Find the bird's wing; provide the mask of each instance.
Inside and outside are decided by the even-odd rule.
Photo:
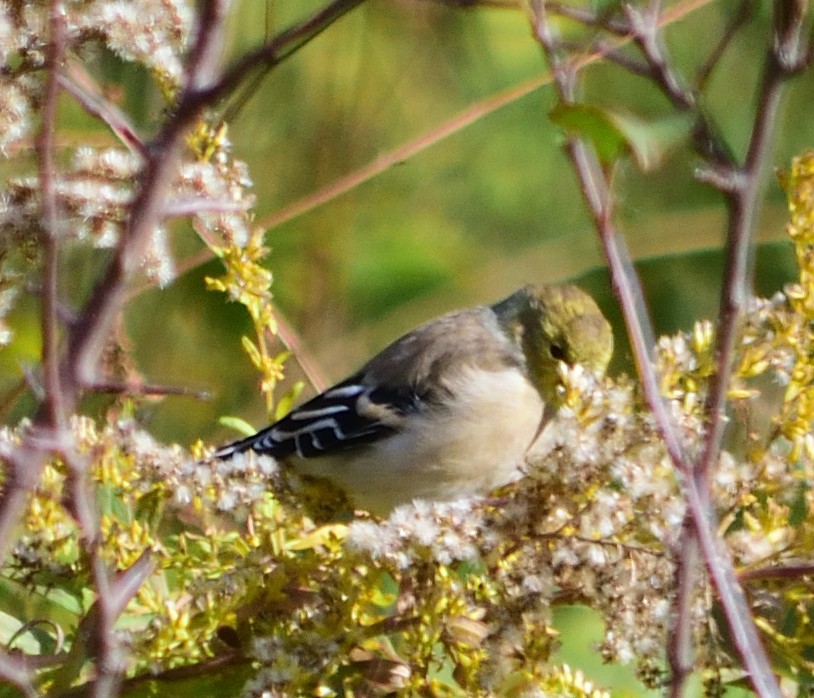
[[[316,457],[374,442],[398,431],[411,414],[440,409],[454,399],[455,375],[468,367],[477,367],[486,371],[495,371],[511,366],[523,369],[523,360],[519,349],[502,334],[492,309],[479,307],[446,315],[417,328],[393,343],[372,359],[356,374],[295,409],[284,418],[253,436],[223,447],[214,453],[214,457],[223,458],[249,450],[280,458],[295,454],[302,458]]]
[[[215,452],[214,457],[223,458],[249,450],[281,458],[294,454],[302,458],[315,457],[373,442],[391,434],[398,429],[406,414],[420,409],[421,397],[408,388],[366,385],[361,372],[338,384],[293,410],[287,416],[251,437],[225,446]]]

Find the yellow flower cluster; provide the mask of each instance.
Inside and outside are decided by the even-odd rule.
[[[100,556],[115,570],[128,570],[146,549],[151,549],[156,571],[134,594],[117,625],[130,650],[129,681],[143,681],[148,672],[159,693],[182,675],[194,691],[217,679],[233,693],[251,696],[400,694],[446,696],[604,696],[585,676],[557,663],[552,607],[577,601],[599,611],[607,625],[600,651],[607,660],[637,663],[643,681],[658,684],[672,609],[675,543],[679,539],[685,508],[677,478],[634,382],[624,377],[598,380],[576,367],[561,372],[564,406],[542,434],[524,478],[486,499],[401,506],[385,521],[360,518],[349,524],[317,525],[308,517],[274,460],[242,455],[225,462],[203,462],[204,447],[163,446],[125,419],[98,426],[88,419],[74,419],[70,428],[86,459],[101,520]],[[778,673],[802,684],[814,669],[809,657],[814,635],[810,620],[814,594],[807,580],[814,543],[814,452],[810,435],[814,406],[814,353],[810,330],[814,299],[814,153],[797,159],[786,181],[792,214],[789,229],[800,266],[800,280],[770,300],[755,300],[747,310],[730,398],[735,415],[712,482],[723,534],[731,550]],[[71,483],[61,462],[53,461],[31,497],[23,526],[0,582],[8,594],[36,601],[37,614],[63,629],[69,643],[83,641],[78,629],[91,608],[91,564],[78,544],[79,530],[61,495]],[[665,399],[689,448],[698,448],[704,435],[701,408],[712,370],[713,326],[703,320],[688,334],[659,340],[657,351]],[[244,341],[270,391],[282,363],[263,345],[263,332],[275,328],[268,310],[270,276],[258,263],[264,251],[258,234],[243,248],[219,247],[227,275],[209,284],[248,306],[259,338]],[[714,595],[702,588],[691,604],[699,667],[709,687],[721,686],[737,663],[715,623]],[[0,431],[0,450],[14,449],[25,426]],[[93,679],[90,661],[78,671],[74,684]],[[54,676],[43,670],[40,685],[46,691]],[[36,642],[32,632],[15,642]]]

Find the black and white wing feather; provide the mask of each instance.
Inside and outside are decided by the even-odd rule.
[[[406,414],[419,410],[422,400],[413,390],[398,390],[387,387],[365,385],[360,373],[327,390],[295,409],[282,419],[252,436],[220,448],[214,454],[214,458],[226,458],[249,450],[279,458],[295,455],[304,459],[322,456],[374,442],[397,431]]]
[[[359,372],[300,406],[285,417],[253,436],[225,446],[215,452],[214,457],[223,458],[249,450],[279,458],[295,455],[304,459],[322,456],[372,443],[402,430],[407,420],[419,413],[428,416],[455,401],[454,387],[460,383],[460,374],[470,368],[493,372],[512,367],[524,372],[525,364],[520,348],[507,338],[491,308],[481,306],[447,315],[423,325],[397,340],[368,362]]]

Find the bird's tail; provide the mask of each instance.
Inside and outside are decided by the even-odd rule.
[[[226,459],[238,454],[251,450],[257,440],[257,434],[245,438],[223,446],[216,450],[212,455],[213,458],[218,459]]]

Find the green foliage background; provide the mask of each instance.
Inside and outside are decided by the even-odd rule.
[[[546,117],[554,102],[547,86],[485,117],[341,197],[276,228],[268,234],[277,301],[330,380],[339,379],[372,352],[414,324],[450,308],[494,299],[527,282],[580,277],[624,334],[574,175],[561,149],[562,133]],[[372,2],[356,11],[267,80],[230,128],[237,156],[248,161],[255,183],[260,217],[314,191],[422,133],[431,132],[469,105],[547,71],[523,13],[501,10],[462,11],[429,2]],[[657,333],[689,329],[695,320],[716,314],[722,267],[723,205],[717,194],[693,180],[694,157],[679,143],[658,171],[642,174],[630,163],[622,172],[621,223],[642,274]],[[226,347],[245,321],[218,306],[220,298],[200,310],[214,320],[197,320],[210,335],[207,355],[216,366],[193,366],[195,381],[215,391],[213,406],[157,405],[153,431],[168,438],[230,438],[214,427],[216,414],[231,410],[263,424],[262,402],[252,390],[253,373],[244,358]],[[750,30],[736,42],[714,76],[710,109],[726,126],[731,148],[742,153],[752,118],[753,98],[769,16],[764,2]],[[793,254],[783,233],[786,217],[784,192],[772,181],[759,234],[757,281],[759,293],[769,295],[796,275]],[[562,657],[582,668],[620,695],[649,695],[624,667],[601,667],[588,638],[599,639],[598,621],[589,611],[574,609],[558,616],[567,642]],[[669,117],[669,108],[647,85],[609,64],[588,71],[588,100],[651,120]],[[726,3],[711,3],[668,31],[674,57],[681,68],[696,66],[730,14]],[[795,152],[814,143],[814,120],[808,118],[814,99],[814,85],[810,79],[793,89],[787,109],[793,127],[779,133],[775,162],[783,168]],[[235,47],[260,41],[263,23],[280,28],[299,15],[299,3],[243,3],[232,30]],[[151,372],[177,382],[178,372],[151,352],[144,359]],[[137,336],[149,337],[149,310],[130,316]],[[617,370],[630,370],[624,349],[616,355]],[[193,318],[186,318],[179,339],[195,329]],[[156,291],[140,301],[149,308]],[[199,340],[190,335],[192,356]],[[185,367],[182,352],[172,352]]]
[[[478,120],[351,191],[268,231],[276,301],[329,381],[339,379],[377,349],[413,325],[444,310],[495,299],[526,282],[583,278],[609,315],[618,321],[601,266],[600,254],[573,175],[561,149],[563,134],[546,117],[554,102],[550,87],[544,87]],[[370,0],[269,75],[229,126],[237,157],[246,160],[253,175],[259,220],[422,134],[433,133],[463,109],[545,73],[546,67],[522,12],[504,9],[463,10],[424,0]],[[621,170],[620,222],[641,268],[658,333],[689,328],[694,318],[712,316],[717,307],[724,214],[721,198],[692,178],[695,161],[679,137],[685,127],[669,117],[669,107],[648,85],[610,64],[588,69],[587,100],[654,122],[664,117],[665,162],[658,170],[641,174],[631,162]],[[241,414],[259,425],[266,416],[254,390],[255,373],[235,342],[250,323],[241,308],[198,294],[204,276],[218,273],[215,262],[192,269],[166,290],[144,290],[128,309],[127,329],[146,379],[207,390],[213,398],[207,404],[176,397],[146,407],[145,415],[158,438],[181,441],[227,439],[230,434],[214,425],[223,412]],[[709,110],[728,127],[724,136],[736,153],[743,149],[751,121],[755,86],[769,17],[768,3],[760,3],[748,29],[731,47],[712,79]],[[320,3],[291,0],[269,3],[244,0],[233,7],[228,54],[238,54],[318,7]],[[784,208],[781,189],[772,182],[761,227],[757,271],[760,292],[768,294],[793,277],[792,255],[782,235]],[[681,69],[696,68],[733,9],[728,3],[710,3],[668,28],[671,51]],[[164,106],[145,73],[110,56],[99,56],[100,69],[122,88],[122,103],[148,133]],[[808,118],[814,87],[808,78],[795,84],[786,107],[792,126],[779,133],[776,162],[780,168],[814,139],[814,121]],[[39,352],[34,318],[24,307],[16,313],[17,342],[0,357],[0,372],[11,385]],[[72,105],[63,114],[76,142],[106,142],[112,137]],[[82,298],[97,266],[80,251],[64,291],[69,297]],[[178,233],[174,241],[179,260],[198,251],[192,236]],[[623,349],[616,358],[618,368],[628,367]]]
[[[562,132],[547,119],[555,100],[546,86],[478,120],[347,193],[271,229],[267,234],[277,307],[328,380],[339,379],[386,342],[418,322],[453,307],[494,300],[524,283],[579,278],[597,298],[618,329],[617,371],[629,369],[621,327],[575,178],[561,150]],[[462,10],[423,0],[370,0],[269,76],[228,126],[236,157],[249,163],[260,220],[424,133],[434,133],[463,109],[545,73],[546,68],[522,12],[494,9]],[[724,213],[721,198],[693,179],[694,159],[680,137],[687,126],[670,118],[669,106],[645,84],[609,64],[589,68],[586,88],[589,101],[657,123],[663,118],[664,163],[656,170],[641,174],[632,163],[620,167],[620,221],[642,274],[658,333],[688,329],[696,319],[715,315],[720,281]],[[214,260],[184,272],[168,289],[139,288],[126,313],[126,335],[134,351],[137,369],[148,381],[208,390],[210,401],[175,396],[139,404],[138,417],[158,440],[188,444],[198,439],[215,444],[234,435],[216,422],[222,414],[237,414],[260,426],[267,417],[257,386],[257,373],[240,348],[239,337],[250,330],[250,320],[241,306],[226,303],[222,294],[203,294],[204,277],[219,274],[219,264]],[[762,3],[711,79],[709,109],[726,129],[725,138],[735,152],[743,152],[752,118],[753,98],[768,21],[768,3]],[[758,292],[769,295],[796,276],[793,251],[784,236],[785,195],[772,181],[761,225],[756,263]],[[236,55],[321,5],[320,1],[236,2],[227,52]],[[667,30],[678,67],[692,70],[730,15],[730,4],[710,2]],[[122,89],[123,105],[148,133],[164,106],[144,73],[107,55],[98,56],[99,68]],[[775,162],[784,169],[792,156],[814,143],[814,84],[809,76],[794,85],[786,106],[788,127],[778,134]],[[10,390],[40,353],[33,298],[19,304],[11,320],[18,339],[0,354],[0,389]],[[79,302],[90,287],[100,262],[79,248],[69,258],[62,296]],[[105,143],[111,136],[67,103],[62,115],[72,141]],[[571,628],[592,622],[581,609],[567,609],[559,617],[570,647],[586,644]],[[173,244],[179,261],[201,249],[179,222]],[[628,679],[621,678],[615,695],[645,694]],[[22,399],[5,419],[11,423],[32,408]],[[295,360],[288,361],[288,381],[302,379]],[[104,398],[88,408],[103,410]]]
[[[377,349],[413,325],[444,310],[495,299],[526,282],[582,278],[616,320],[596,241],[573,174],[561,150],[562,133],[546,118],[554,100],[547,86],[485,117],[350,192],[268,232],[278,305],[330,380],[339,379]],[[424,133],[431,132],[474,103],[546,72],[546,66],[521,12],[495,9],[462,10],[422,1],[386,2],[375,0],[352,13],[280,69],[271,74],[229,128],[237,156],[247,161],[254,178],[260,219]],[[657,171],[641,174],[631,162],[621,173],[620,215],[634,256],[639,260],[658,333],[689,328],[696,318],[712,316],[717,310],[724,214],[720,197],[693,180],[694,159],[680,142]],[[156,407],[154,430],[166,439],[229,438],[212,426],[220,412],[237,412],[261,424],[263,406],[251,391],[253,375],[247,360],[233,353],[233,336],[247,325],[240,312],[197,298],[195,317],[185,307],[185,295],[198,287],[194,277],[165,292],[149,292],[133,306],[128,322],[138,347],[145,346],[141,363],[152,378],[209,388],[216,399],[209,405],[167,404]],[[730,127],[725,136],[735,150],[742,150],[752,117],[753,97],[769,12],[761,4],[751,30],[733,46],[714,77],[710,109]],[[588,70],[587,99],[650,121],[669,117],[669,108],[645,84],[609,64]],[[782,236],[786,208],[780,188],[772,182],[760,235],[758,282],[761,293],[769,294],[795,275],[790,248]],[[712,3],[667,30],[679,67],[696,66],[730,14],[726,3]],[[266,22],[271,34],[303,14],[306,2],[242,3],[231,32],[235,51],[263,40]],[[814,122],[806,117],[814,100],[814,87],[809,79],[795,86],[786,110],[795,125],[779,134],[776,162],[783,168],[793,154],[814,142]],[[178,303],[172,330],[150,334],[154,303]],[[171,337],[175,351],[154,351],[154,342]],[[187,361],[205,344],[207,361]],[[623,349],[617,353],[617,366],[628,367]]]

